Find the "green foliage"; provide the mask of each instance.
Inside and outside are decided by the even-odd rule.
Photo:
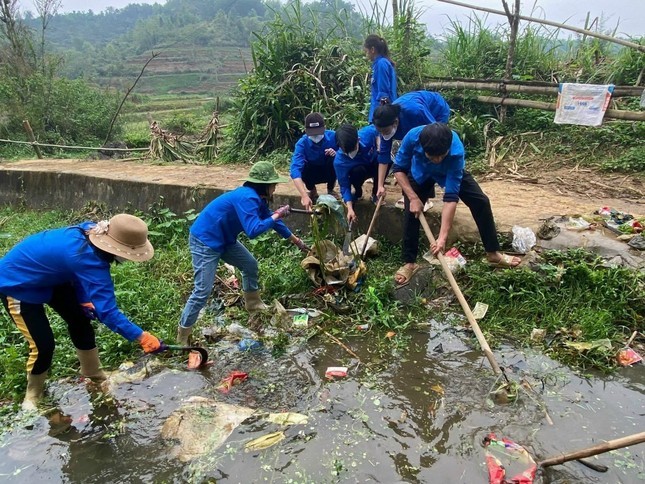
[[[311,14],[308,19],[304,14],[305,9],[299,0],[291,3],[268,24],[265,31],[257,35],[253,47],[254,72],[241,81],[235,100],[234,110],[238,113],[230,131],[231,141],[229,154],[235,156],[239,150],[255,153],[265,153],[275,148],[292,146],[301,133],[305,116],[312,111],[320,111],[325,117],[328,125],[333,126],[346,122],[361,123],[365,118],[365,101],[367,97],[368,87],[366,83],[368,67],[354,41],[337,38],[336,30],[342,32],[343,26],[339,19],[336,28],[321,30],[319,20]]]
[[[606,268],[602,266],[602,260],[581,249],[567,252],[545,252],[544,262],[536,272],[526,269],[517,269],[491,272],[484,264],[472,263],[467,266],[467,278],[464,282],[464,291],[470,301],[485,301],[490,307],[483,327],[487,331],[500,337],[511,335],[519,341],[527,341],[534,327],[547,329],[547,341],[560,338],[548,348],[557,357],[580,365],[613,366],[608,354],[598,355],[599,359],[591,360],[581,359],[561,344],[576,334],[579,341],[589,341],[608,338],[619,343],[626,328],[636,329],[645,327],[645,301],[642,297],[645,286],[645,276],[641,273],[621,268]]]
[[[645,142],[631,148],[627,151],[614,159],[609,159],[602,162],[601,167],[605,171],[641,173],[645,173]]]

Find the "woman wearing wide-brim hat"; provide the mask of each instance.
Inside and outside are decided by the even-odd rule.
[[[202,211],[190,229],[189,242],[194,272],[194,288],[181,315],[177,338],[179,344],[186,345],[200,311],[205,306],[214,286],[217,268],[220,259],[238,268],[242,275],[242,286],[246,310],[252,313],[267,309],[260,296],[258,279],[259,275],[258,262],[243,244],[237,240],[239,234],[243,232],[252,239],[273,228],[283,238],[288,239],[302,251],[310,251],[301,239],[294,235],[281,220],[289,215],[289,206],[284,206],[272,212],[268,205],[278,183],[288,182],[287,178],[279,176],[272,164],[266,161],[260,161],[253,165],[243,185],[214,199]]]
[[[110,273],[110,264],[114,262],[150,260],[155,252],[148,239],[147,225],[140,218],[127,214],[118,214],[107,221],[82,223],[78,225],[45,231],[29,236],[11,249],[0,261],[0,299],[12,319],[29,344],[29,357],[27,363],[27,387],[23,408],[34,409],[43,395],[45,382],[52,360],[55,345],[53,333],[44,308],[45,303],[58,313],[67,324],[71,340],[76,348],[82,376],[99,380],[107,377],[101,368],[91,320],[96,319],[130,341],[138,341],[146,353],[157,351],[160,347],[159,340],[129,320],[117,307],[113,282]]]

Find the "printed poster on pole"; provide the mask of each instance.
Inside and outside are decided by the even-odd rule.
[[[600,126],[612,95],[614,87],[614,85],[602,85],[567,83],[560,83],[559,88],[554,122],[557,124],[572,124],[590,126]]]

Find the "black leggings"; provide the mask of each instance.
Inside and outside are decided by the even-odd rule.
[[[458,196],[470,210],[477,226],[486,252],[497,252],[500,248],[489,198],[485,195],[476,181],[468,172],[464,172]],[[410,201],[404,192],[404,222],[403,247],[402,254],[404,263],[415,263],[418,255],[420,221],[409,212]],[[430,198],[435,198],[435,181],[431,179],[420,185],[409,176],[410,184],[421,201],[422,205]]]
[[[357,200],[361,198],[363,194],[363,190],[362,188],[365,181],[370,178],[373,178],[372,195],[375,196],[378,188],[378,164],[372,164],[370,165],[358,165],[350,170],[349,176],[350,184],[354,189],[354,199]]]
[[[34,304],[22,302],[12,297],[0,294],[3,305],[18,328],[29,343],[29,357],[27,363],[27,372],[36,375],[42,374],[50,368],[55,347],[54,336],[43,304]],[[75,290],[70,282],[53,288],[52,298],[47,304],[58,313],[67,324],[71,340],[76,348],[82,350],[88,350],[96,348],[95,334],[90,320],[84,313],[79,303]]]
[[[333,163],[334,158],[326,156],[324,165],[317,165],[305,164],[305,165],[302,171],[302,180],[308,190],[313,190],[316,188],[316,184],[323,183],[327,183],[327,190],[331,191],[335,188],[336,180],[336,175]]]

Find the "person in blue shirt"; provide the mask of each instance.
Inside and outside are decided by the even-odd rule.
[[[436,122],[447,123],[450,115],[450,109],[447,103],[440,94],[430,91],[415,91],[404,94],[392,103],[381,105],[375,111],[373,122],[380,134],[380,141],[378,153],[378,160],[381,165],[379,172],[377,197],[385,195],[385,179],[388,171],[384,168],[386,161],[391,161],[392,141],[403,139],[411,129]]]
[[[178,330],[177,339],[179,344],[187,345],[193,326],[213,289],[218,264],[220,259],[238,268],[242,275],[242,286],[246,310],[252,313],[268,309],[260,297],[258,279],[258,262],[241,242],[237,240],[238,235],[243,232],[252,239],[271,229],[290,241],[304,252],[310,251],[302,240],[293,234],[282,221],[290,213],[288,204],[273,212],[269,209],[268,202],[274,193],[277,183],[287,182],[286,178],[279,176],[271,162],[261,161],[253,165],[243,185],[214,199],[202,211],[190,229],[189,242],[194,272],[194,288],[182,312]]]
[[[327,193],[336,196],[335,188],[336,180],[336,174],[334,170],[333,163],[337,148],[334,130],[325,130],[325,122],[323,116],[319,113],[311,113],[305,117],[305,133],[298,141],[295,146],[290,169],[290,175],[296,188],[301,196],[301,203],[306,210],[310,210],[318,195],[316,185],[323,182],[327,185]]]
[[[520,258],[501,253],[490,201],[473,177],[465,169],[465,150],[459,136],[443,123],[435,123],[411,129],[404,138],[396,156],[392,171],[404,194],[404,219],[402,251],[404,265],[395,274],[395,282],[400,285],[407,284],[419,267],[416,263],[418,252],[420,222],[418,217],[423,215],[423,207],[428,198],[435,198],[435,183],[444,188],[443,205],[439,235],[431,248],[433,255],[445,251],[447,238],[453,222],[458,201],[461,200],[469,208],[479,230],[488,261],[493,265],[501,267],[515,267],[521,262]]]
[[[354,209],[354,203],[363,197],[363,183],[370,178],[376,178],[379,169],[379,165],[376,159],[378,132],[372,124],[358,130],[353,126],[347,124],[339,127],[336,131],[336,137],[339,147],[334,163],[342,198],[348,209],[348,222],[356,221],[356,215]],[[375,183],[372,187],[372,201],[376,204],[376,186]]]
[[[86,222],[79,225],[40,232],[26,238],[11,249],[0,261],[0,299],[9,315],[29,344],[29,357],[27,363],[27,387],[23,408],[33,410],[43,395],[45,382],[52,361],[55,344],[54,337],[44,306],[48,305],[65,321],[79,360],[81,374],[92,379],[105,379],[106,375],[101,368],[91,320],[96,319],[131,342],[137,340],[147,354],[160,349],[162,343],[158,339],[129,320],[117,307],[114,287],[110,274],[110,263],[126,261],[146,261],[153,257],[154,250],[147,237],[148,231],[145,222],[139,218],[128,214],[119,214],[106,221],[96,223]]]
[[[372,63],[371,86],[370,108],[368,118],[368,122],[372,124],[374,112],[383,99],[393,103],[397,98],[397,77],[394,63],[390,58],[388,45],[385,39],[375,34],[371,34],[366,37],[363,45],[364,51],[367,57]]]

